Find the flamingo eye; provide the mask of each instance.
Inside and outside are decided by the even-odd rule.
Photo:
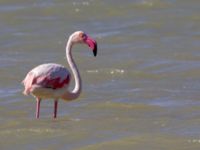
[[[84,39],[85,40],[87,36],[85,36],[87,35],[83,33],[82,35],[82,39]]]
[[[84,33],[80,33],[79,36],[80,40],[83,41],[81,40],[85,41],[87,39],[87,35]]]

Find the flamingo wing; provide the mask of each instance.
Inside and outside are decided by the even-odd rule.
[[[68,84],[69,84],[70,78],[70,74],[68,70],[63,66],[58,64],[44,64],[36,67],[29,72],[23,81],[23,83],[25,87],[24,94],[26,94],[26,95],[30,93],[32,85],[38,85],[44,88],[49,88],[56,89],[61,88]]]

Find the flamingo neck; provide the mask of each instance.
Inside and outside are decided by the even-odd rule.
[[[79,96],[81,92],[82,84],[80,74],[78,70],[77,65],[76,65],[72,56],[72,51],[71,53],[73,45],[72,38],[70,37],[67,43],[66,49],[66,53],[67,61],[69,64],[71,70],[74,77],[75,82],[75,86],[73,90],[71,91],[69,91],[65,94],[64,94],[62,98],[65,100],[70,101],[68,100],[73,100],[79,97]]]

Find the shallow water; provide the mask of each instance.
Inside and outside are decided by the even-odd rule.
[[[150,0],[100,1],[94,0],[80,1],[54,1],[50,0],[40,1],[10,0],[12,1],[1,0],[0,5],[0,26],[1,30],[0,39],[0,125],[0,150],[19,150],[56,150],[60,149],[75,150],[130,150],[134,149],[163,150],[198,150],[200,146],[200,77],[200,43],[200,1],[194,0]],[[34,117],[35,109],[35,100],[31,97],[22,95],[23,88],[20,83],[30,69],[42,63],[54,62],[66,65],[65,54],[65,47],[68,36],[76,30],[83,30],[96,39],[99,47],[98,57],[93,58],[86,46],[75,46],[73,53],[80,70],[83,82],[83,91],[81,96],[78,100],[67,103],[60,100],[58,119],[52,119],[53,107],[53,101],[43,101],[41,105],[41,117],[38,121]]]

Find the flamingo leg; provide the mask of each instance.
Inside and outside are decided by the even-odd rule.
[[[41,99],[40,98],[36,98],[37,103],[36,108],[36,118],[38,119],[39,118],[40,110],[40,105]]]
[[[57,110],[58,104],[58,100],[56,100],[58,99],[54,100],[54,113],[53,117],[56,118],[57,116]]]

